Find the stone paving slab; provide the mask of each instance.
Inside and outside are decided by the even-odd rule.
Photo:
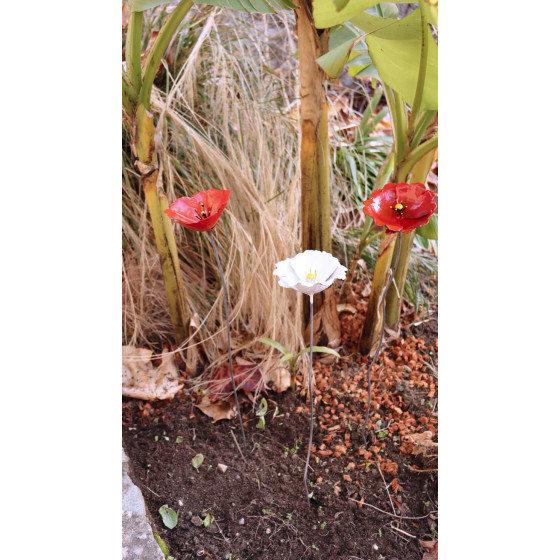
[[[164,555],[154,538],[152,529],[148,520],[144,499],[139,488],[133,483],[128,474],[129,460],[123,449],[122,454],[122,560],[164,560]]]

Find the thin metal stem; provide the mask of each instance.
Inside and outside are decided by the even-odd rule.
[[[243,439],[244,449],[247,453],[247,445],[241,412],[238,399],[233,367],[232,353],[231,348],[231,339],[228,296],[226,283],[219,255],[212,231],[208,231],[209,236],[215,255],[219,271],[221,276],[224,293],[224,297],[226,320],[227,326],[229,362],[233,391],[238,412],[239,421],[241,428]]]
[[[384,288],[382,295],[382,323],[379,342],[375,354],[368,367],[367,373],[368,387],[368,397],[367,410],[363,427],[363,432],[364,446],[367,446],[367,427],[369,419],[371,403],[371,373],[373,366],[376,362],[380,354],[383,342],[386,319],[386,295],[393,281],[396,269],[397,269],[401,250],[402,233],[399,230],[398,235],[398,242],[397,253],[394,266],[392,267],[391,274],[389,281]]]
[[[310,459],[313,435],[314,411],[314,407],[312,387],[312,378],[313,372],[312,368],[313,356],[313,295],[310,295],[310,360],[308,382],[310,401],[310,431],[306,464],[304,474],[304,481],[308,503],[310,506],[310,494],[307,479]]]

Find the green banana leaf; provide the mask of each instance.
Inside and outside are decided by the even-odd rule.
[[[401,94],[411,106],[415,96],[420,62],[422,39],[422,23],[420,10],[416,9],[411,14],[400,20],[378,17],[365,12],[353,18],[343,26],[333,32],[336,46],[316,61],[330,77],[337,77],[345,65],[349,64],[349,74],[353,76],[368,76],[377,77]],[[419,110],[438,110],[438,49],[431,32],[427,33],[427,60],[426,77]],[[364,34],[372,67],[363,55],[361,38]]]
[[[430,220],[427,224],[416,229],[415,232],[418,235],[426,239],[430,239],[437,240],[438,238],[438,216],[435,214],[431,216]]]
[[[342,9],[338,9],[333,0],[312,0],[313,6],[313,15],[316,27],[320,29],[333,27],[343,23],[370,8],[380,3],[385,4],[390,3],[384,3],[379,0],[351,0],[345,4]],[[387,17],[392,17],[384,11],[383,15]],[[400,3],[414,3],[408,0]],[[395,13],[394,8],[390,8],[391,12]]]

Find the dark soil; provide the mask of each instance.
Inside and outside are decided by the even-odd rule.
[[[360,426],[364,416],[367,384],[365,378],[367,360],[354,353],[365,310],[365,302],[353,302],[357,313],[344,313],[341,318],[344,337],[343,359],[333,364],[314,363],[317,409],[310,479],[314,483],[311,507],[307,502],[303,480],[310,416],[301,377],[297,391],[266,395],[268,406],[265,431],[256,428],[257,418],[246,403],[243,409],[250,452],[243,458],[232,434],[242,446],[242,438],[235,419],[214,424],[195,407],[190,396],[184,392],[171,401],[151,404],[129,399],[123,403],[123,440],[132,465],[131,476],[143,492],[155,529],[167,544],[171,555],[178,560],[204,557],[220,559],[296,559],[421,560],[426,549],[419,543],[437,540],[437,467],[435,456],[437,436],[437,375],[433,367],[437,350],[437,314],[430,315],[430,321],[406,330],[381,354],[380,365],[373,368],[373,400],[369,447],[364,449]],[[163,525],[157,509],[166,504],[178,513],[178,525],[170,531]],[[197,473],[190,460],[200,452],[205,458]],[[228,466],[226,473],[218,471],[218,463]],[[207,528],[200,522],[213,520]]]

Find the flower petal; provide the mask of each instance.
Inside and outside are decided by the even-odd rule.
[[[379,191],[374,191],[371,198],[364,202],[363,212],[371,216],[377,225],[386,226],[389,232],[409,232],[427,223],[431,215],[435,212],[437,205],[434,194],[421,183],[415,183],[411,184],[403,183],[396,184],[388,183]],[[393,208],[397,199],[404,207],[399,213]]]
[[[344,279],[346,275],[346,267],[342,266],[336,258],[329,253],[323,251],[307,250],[292,258],[281,261],[276,264],[276,268],[273,274],[279,276],[279,285],[283,287],[288,287],[311,296],[324,290],[331,286],[336,279]],[[315,276],[312,278],[308,278],[309,275]]]
[[[297,275],[294,271],[290,264],[292,259],[289,258],[276,263],[276,267],[273,274],[279,277],[279,282],[280,286],[285,287],[291,287],[295,285],[300,281]]]
[[[226,206],[231,192],[230,190],[225,190],[209,189],[209,190],[196,193],[191,197],[182,197],[173,202],[169,208],[165,210],[166,215],[175,220],[185,227],[192,230],[199,231],[208,231],[214,228],[218,220]]]
[[[307,250],[295,256],[292,260],[291,265],[295,272],[302,282],[309,284],[326,281],[336,269],[340,262],[329,253],[323,251]],[[316,276],[312,279],[308,279],[308,275],[315,275],[316,272]]]

